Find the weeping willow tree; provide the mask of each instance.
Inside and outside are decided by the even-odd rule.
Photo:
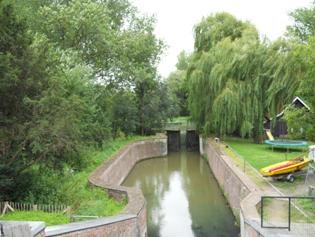
[[[218,136],[235,133],[245,136],[253,137],[256,142],[260,142],[263,134],[263,122],[265,116],[274,116],[284,105],[290,101],[298,86],[299,69],[294,62],[289,44],[282,40],[271,43],[266,40],[260,41],[257,30],[249,23],[239,21],[227,13],[219,13],[202,20],[195,28],[195,50],[192,57],[192,61],[187,71],[187,76],[189,83],[189,106],[192,118],[196,123],[199,130],[206,134],[214,133]]]

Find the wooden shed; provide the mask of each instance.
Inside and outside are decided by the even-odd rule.
[[[270,129],[273,135],[277,137],[284,136],[288,134],[288,128],[286,123],[283,118],[285,113],[285,110],[287,109],[285,109],[277,115],[276,118],[275,125],[274,123],[272,127],[272,118],[265,117],[264,128],[266,129]],[[301,98],[297,97],[295,97],[292,102],[291,105],[292,105],[297,108],[306,108],[309,112],[310,108]]]

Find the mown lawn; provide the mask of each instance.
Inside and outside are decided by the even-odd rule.
[[[61,213],[49,213],[41,211],[14,211],[16,212],[11,212],[2,217],[0,217],[1,220],[6,220],[25,221],[41,221],[45,222],[47,226],[54,225],[69,223],[69,218]]]
[[[290,151],[287,153],[286,149],[279,149],[271,150],[267,145],[261,144],[254,144],[251,140],[236,138],[228,138],[224,141],[228,146],[228,148],[224,148],[228,155],[232,157],[237,165],[243,170],[243,164],[241,160],[237,157],[244,159],[253,167],[258,170],[266,166],[289,159],[305,155],[307,154],[301,150]],[[299,222],[308,222],[315,223],[315,208],[314,201],[309,200],[305,199],[297,200],[297,204],[309,214],[309,218],[306,218],[298,211],[294,208],[292,210],[292,217],[294,221]],[[305,176],[297,178],[294,183],[276,181],[272,181],[274,186],[281,190],[284,194],[294,196],[294,195],[299,196],[304,195],[299,187],[303,187],[303,190],[307,190],[304,186]],[[266,187],[266,183],[264,183],[264,180],[257,176],[257,172],[254,172],[250,169],[246,169],[246,173],[258,186],[263,188]],[[269,212],[274,216],[274,208],[271,204],[267,209],[269,208]],[[281,213],[281,208],[277,210],[277,214],[280,210]]]
[[[244,159],[254,167],[258,170],[266,166],[289,159],[290,159],[307,154],[301,150],[290,150],[288,153],[286,149],[272,149],[268,146],[263,144],[255,144],[252,140],[236,138],[227,138],[224,142],[229,146],[231,150],[237,153],[240,157]]]
[[[87,154],[87,164],[84,169],[78,172],[70,172],[58,178],[59,188],[58,192],[62,194],[62,199],[67,201],[64,204],[71,206],[71,214],[75,215],[94,216],[108,216],[116,214],[123,209],[126,204],[126,201],[119,202],[114,199],[109,197],[106,191],[100,188],[92,187],[88,184],[88,177],[99,165],[121,149],[125,145],[133,141],[148,139],[148,137],[133,136],[135,137],[131,137],[118,139],[108,142],[102,151],[92,151]],[[58,214],[52,214],[44,212],[34,211],[29,212],[15,212],[6,214],[4,217],[0,217],[0,220],[43,221],[45,221],[47,225],[53,225],[57,224],[68,223],[69,219],[66,215]]]

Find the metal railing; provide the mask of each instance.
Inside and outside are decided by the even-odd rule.
[[[289,231],[300,228],[305,232],[313,232],[315,227],[315,197],[308,197],[304,196],[300,197],[294,196],[262,196],[261,199],[260,213],[261,215],[261,227],[264,228],[287,229]],[[310,235],[302,235],[305,236],[312,236]]]

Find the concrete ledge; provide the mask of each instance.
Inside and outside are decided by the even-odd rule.
[[[46,228],[46,236],[57,236],[68,233],[73,232],[81,231],[83,230],[97,227],[111,224],[124,221],[131,219],[133,219],[137,217],[136,215],[119,215],[115,216],[97,219],[93,220],[90,220],[78,222],[74,222],[69,224],[52,226]]]
[[[30,224],[32,234],[33,236],[37,236],[41,235],[42,231],[43,233],[45,229],[45,223],[43,222],[28,222],[29,226]]]
[[[25,226],[28,230],[24,231],[26,232],[21,232],[21,230],[19,230],[15,233],[16,232],[12,231],[11,234],[19,235],[20,234],[25,235],[29,235],[35,237],[40,236],[44,236],[45,224],[44,222],[32,221],[0,221],[0,224],[5,228],[7,225],[10,229],[14,229],[15,227],[19,228],[19,226]]]

